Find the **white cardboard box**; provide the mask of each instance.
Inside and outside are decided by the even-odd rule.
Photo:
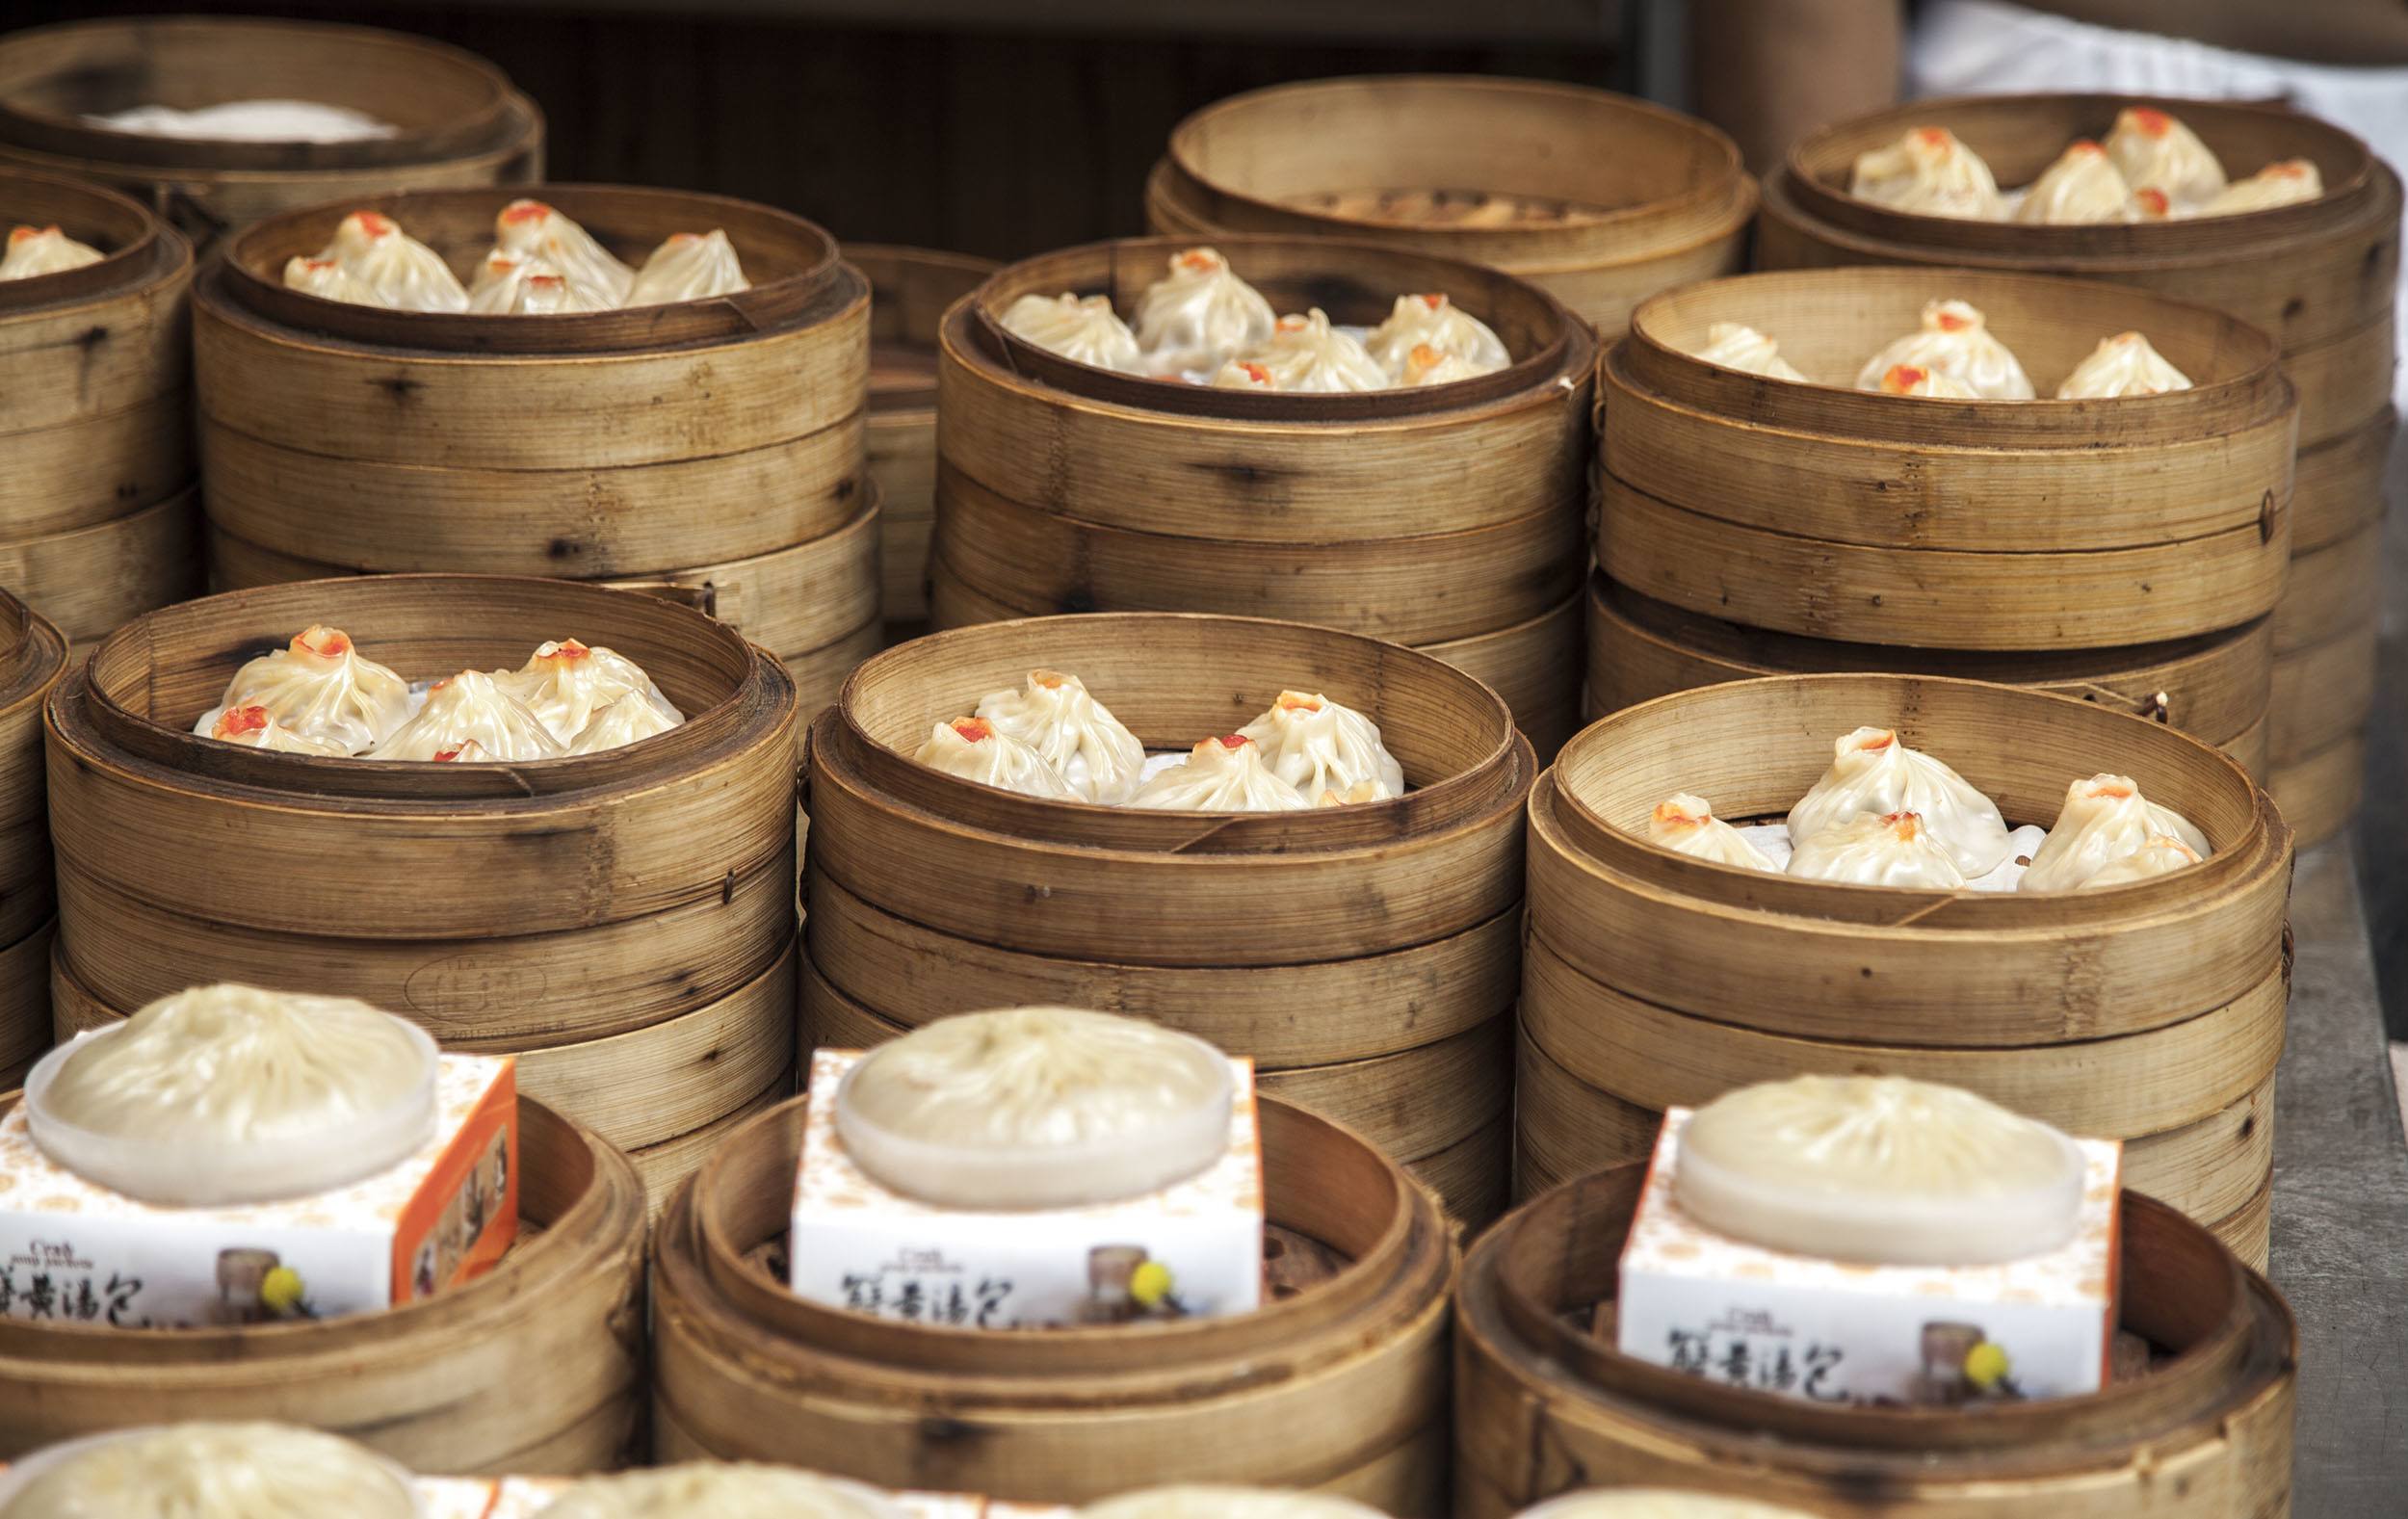
[[[1666,1113],[1620,1263],[1616,1346],[1637,1359],[1758,1390],[1833,1403],[1915,1400],[1925,1387],[1927,1343],[1935,1377],[1971,1344],[1985,1338],[2006,1350],[2015,1388],[2031,1398],[2097,1391],[2107,1375],[2117,1313],[2120,1142],[2077,1139],[2088,1166],[2080,1226],[2074,1241],[2048,1254],[1998,1265],[1967,1267],[1874,1266],[1828,1261],[1760,1247],[1707,1229],[1681,1212],[1672,1195],[1678,1139],[1692,1111],[1677,1107]]]
[[[385,1172],[322,1195],[264,1204],[182,1208],[142,1202],[108,1190],[52,1162],[33,1140],[21,1103],[0,1120],[0,1316],[132,1328],[218,1326],[267,1322],[282,1317],[262,1302],[259,1292],[270,1270],[297,1271],[307,1315],[325,1319],[380,1309],[435,1295],[490,1270],[514,1239],[517,1225],[518,1136],[513,1059],[446,1054],[439,1058],[435,1135],[416,1153]]]
[[[893,1193],[861,1171],[845,1154],[834,1125],[835,1095],[844,1076],[862,1057],[859,1051],[819,1050],[812,1056],[804,1144],[798,1160],[790,1242],[790,1285],[803,1298],[885,1317],[941,1325],[1008,1328],[1092,1322],[1116,1310],[1129,1270],[1140,1258],[1168,1266],[1176,1298],[1188,1314],[1213,1316],[1251,1311],[1260,1303],[1264,1208],[1262,1166],[1251,1062],[1233,1059],[1236,1085],[1229,1144],[1220,1161],[1200,1174],[1158,1192],[1111,1204],[1029,1212],[980,1212],[935,1207]]]

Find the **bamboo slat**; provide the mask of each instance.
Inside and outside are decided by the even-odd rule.
[[[1615,1294],[1614,1269],[1645,1169],[1635,1163],[1586,1176],[1548,1192],[1494,1228],[1469,1254],[1456,1293],[1456,1515],[1503,1519],[1538,1499],[1584,1484],[1674,1486],[1744,1497],[1836,1516],[1911,1513],[1930,1519],[2006,1519],[2042,1512],[2069,1519],[2257,1519],[2289,1511],[2296,1329],[2281,1296],[2204,1229],[2158,1200],[2127,1190],[2122,1206],[2120,1325],[2149,1342],[2158,1358],[2147,1375],[2080,1398],[1991,1404],[1969,1410],[1829,1406],[1719,1384],[1633,1360],[1589,1329]]]
[[[2276,656],[2273,666],[2270,737],[2271,762],[2278,772],[2362,730],[2376,699],[2378,631],[2370,619],[2326,642]]]
[[[2325,747],[2272,768],[2267,780],[2268,789],[2303,848],[2325,841],[2344,828],[2363,796],[2368,746],[2363,730],[2355,730]]]
[[[31,1067],[53,1045],[53,1024],[47,966],[54,937],[54,925],[46,921],[15,943],[0,950],[0,1091],[18,1087]]]
[[[1270,1221],[1333,1253],[1340,1269],[1324,1281],[1281,1293],[1255,1314],[1165,1324],[1003,1333],[929,1327],[849,1314],[797,1298],[762,1264],[762,1249],[784,1231],[802,1114],[795,1103],[745,1124],[720,1146],[661,1223],[655,1283],[656,1459],[699,1455],[788,1461],[884,1484],[944,1487],[1030,1502],[1080,1503],[1145,1481],[1220,1480],[1348,1490],[1404,1519],[1430,1519],[1446,1510],[1440,1457],[1447,1379],[1445,1294],[1454,1254],[1433,1200],[1361,1139],[1308,1112],[1267,1098],[1261,1109]]]
[[[2293,558],[2287,590],[2271,620],[2272,650],[2278,661],[2310,647],[2373,625],[2382,596],[2380,518],[2345,537]]]
[[[2319,446],[2300,449],[2296,463],[2292,516],[2292,546],[2294,559],[2306,556],[2375,521],[2385,509],[2381,482],[2398,419],[2395,412],[2387,410],[2352,433]]]

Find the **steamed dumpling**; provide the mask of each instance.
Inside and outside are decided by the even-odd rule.
[[[2103,773],[2072,783],[2059,816],[2018,883],[2018,890],[2034,892],[2077,890],[2104,868],[2142,849],[2159,836],[2172,836],[2200,859],[2212,851],[2203,831],[2173,810],[2148,801],[2131,777]]]
[[[2161,876],[2200,863],[2203,856],[2178,838],[2169,834],[2151,837],[2141,848],[2111,862],[2088,877],[2077,889],[2091,890],[2135,883]]]
[[[1561,1496],[1522,1511],[1516,1519],[1815,1519],[1799,1510],[1714,1494],[1659,1488],[1589,1489]]]
[[[1108,297],[1098,295],[1082,298],[1068,292],[1053,298],[1024,294],[1008,308],[1000,322],[1005,329],[1037,347],[1076,362],[1130,374],[1140,373],[1144,362],[1136,337],[1112,310]]]
[[[343,219],[326,254],[338,260],[356,279],[373,289],[384,304],[400,309],[456,314],[467,310],[467,293],[437,252],[411,237],[392,220],[375,211],[355,211]]]
[[[419,711],[366,756],[380,760],[432,761],[473,741],[492,762],[510,763],[562,757],[568,751],[530,707],[508,691],[489,673],[465,670],[433,684]]]
[[[1714,816],[1706,799],[1683,793],[1674,795],[1654,808],[1647,834],[1649,841],[1675,851],[1725,865],[1773,872],[1780,868],[1730,824]]]
[[[1900,1265],[1977,1265],[2028,1258],[2061,1247],[2077,1231],[2085,1180],[2082,1154],[2063,1133],[1960,1088],[1897,1077],[1808,1075],[1734,1089],[1695,1111],[1678,1139],[1672,1192],[1679,1208],[1705,1227],[1756,1244],[1824,1259]]]
[[[538,257],[510,254],[496,249],[480,264],[469,289],[469,311],[479,314],[516,314],[524,311],[524,288],[527,280],[538,275],[561,275],[561,272]]]
[[[579,314],[611,310],[615,307],[595,292],[561,273],[531,272],[507,286],[508,298],[505,301],[488,290],[485,310],[488,314],[522,315]]]
[[[191,1423],[138,1429],[92,1441],[32,1477],[5,1509],[6,1519],[416,1519],[418,1505],[402,1477],[385,1461],[349,1441],[314,1430],[272,1424]]]
[[[1345,795],[1360,783],[1371,782],[1376,799],[1401,796],[1405,790],[1402,767],[1385,747],[1377,725],[1365,714],[1318,694],[1284,690],[1269,710],[1238,731],[1240,737],[1253,741],[1269,771],[1307,797],[1318,798],[1325,791]]]
[[[26,278],[73,269],[99,262],[104,256],[99,250],[65,235],[57,224],[39,227],[19,224],[11,229],[4,255],[0,255],[0,280]]]
[[[1333,327],[1324,312],[1316,307],[1307,314],[1279,317],[1269,337],[1237,355],[1241,359],[1269,370],[1276,389],[1290,392],[1335,393],[1371,391],[1389,388],[1389,376],[1353,336]]]
[[[1780,356],[1776,340],[1745,324],[1718,322],[1709,325],[1707,345],[1692,355],[1705,361],[1763,377],[1805,383],[1808,378]]]
[[[1269,392],[1277,389],[1272,373],[1260,364],[1232,359],[1222,364],[1215,373],[1212,382],[1214,388]]]
[[[1852,166],[1850,192],[1853,196],[1908,212],[1975,220],[2000,218],[2003,208],[1992,171],[1981,158],[1943,127],[1913,128],[1893,145],[1860,154]]]
[[[222,697],[221,709],[256,705],[302,738],[340,745],[353,755],[381,744],[410,717],[411,699],[407,682],[395,671],[359,654],[343,631],[315,624],[293,638],[288,647],[249,661],[236,672]],[[205,722],[214,726],[214,712]]]
[[[575,1482],[538,1511],[536,1519],[904,1519],[903,1508],[857,1484],[833,1480],[798,1470],[762,1464],[701,1462],[592,1477]]]
[[[1941,760],[1906,746],[1894,731],[1868,726],[1836,740],[1834,764],[1787,816],[1792,842],[1803,846],[1809,838],[1853,817],[1914,813],[1967,878],[1982,877],[2005,860],[2011,848],[2008,831],[1998,806]],[[1800,873],[1793,859],[1791,873]]]
[[[2126,222],[2132,219],[2132,191],[2101,144],[2085,139],[2074,142],[2027,191],[2016,211],[2015,220],[2024,223],[2072,224]]]
[[[1152,1488],[1091,1504],[1078,1509],[1075,1519],[1384,1519],[1381,1511],[1350,1499],[1301,1491],[1221,1485],[1196,1484]]]
[[[587,291],[605,308],[626,301],[635,274],[576,222],[542,201],[526,198],[511,201],[496,218],[497,249],[512,255],[540,258],[567,279]]]
[[[2104,339],[2056,389],[2055,400],[2155,395],[2190,389],[2193,382],[2159,354],[2142,333],[2131,330]]]
[[[668,731],[680,723],[660,706],[639,694],[622,695],[600,709],[567,741],[567,752],[574,755],[589,754],[621,746]]]
[[[1376,781],[1367,779],[1358,781],[1343,790],[1323,788],[1314,799],[1313,805],[1317,808],[1362,804],[1383,799],[1382,790]]]
[[[1882,374],[1876,388],[1880,394],[1908,397],[1957,399],[1979,399],[1972,389],[1948,375],[1922,366],[1900,363],[1892,366]]]
[[[654,249],[632,281],[623,303],[630,307],[703,299],[745,291],[750,288],[735,249],[723,229],[715,229],[706,234],[674,233]]]
[[[1965,885],[1967,879],[1948,851],[1925,830],[1923,820],[1911,811],[1884,815],[1859,814],[1830,824],[1796,843],[1787,867],[1790,876],[1840,883],[1914,888],[1954,889]]]
[[[1194,746],[1187,760],[1162,771],[1140,785],[1130,799],[1130,805],[1169,810],[1220,811],[1270,811],[1306,809],[1313,804],[1308,798],[1268,767],[1260,746],[1242,733],[1203,740]]]
[[[1987,328],[1983,313],[1966,301],[1931,301],[1924,309],[1920,330],[1896,339],[1868,361],[1857,378],[1856,389],[1881,390],[1883,377],[1893,366],[1905,365],[1936,371],[1967,386],[1976,396],[1996,400],[2033,400],[2035,391],[2016,356]]]
[[[2199,216],[2218,216],[2263,210],[2315,199],[2324,194],[2320,172],[2313,160],[2297,159],[2274,162],[2246,179],[2235,181],[2197,208]]]
[[[1262,295],[1235,275],[1224,256],[1212,248],[1193,248],[1169,256],[1166,275],[1147,287],[1136,307],[1135,337],[1151,372],[1167,375],[1215,369],[1229,357],[1269,338],[1274,326],[1274,312]]]
[[[541,643],[518,670],[495,674],[496,684],[528,707],[554,737],[565,743],[583,731],[599,711],[631,695],[653,705],[671,726],[685,719],[637,662],[607,647],[589,647],[574,638]]]
[[[1038,1007],[945,1016],[874,1049],[849,1073],[837,1096],[835,1128],[848,1155],[863,1171],[903,1195],[940,1205],[979,1209],[1058,1208],[1114,1200],[1160,1190],[1212,1166],[1227,1150],[1236,1086],[1228,1060],[1205,1041],[1145,1021],[1075,1008]]]
[[[1402,382],[1415,349],[1425,346],[1463,361],[1477,375],[1505,368],[1511,361],[1505,345],[1483,322],[1458,307],[1444,294],[1433,293],[1398,297],[1388,319],[1373,331],[1365,345],[1367,353],[1397,381]]]
[[[2151,107],[2130,107],[2119,113],[2105,144],[2106,152],[2130,186],[2163,190],[2177,204],[2209,202],[2227,187],[2225,171],[2212,153],[2189,127],[2169,114]]]
[[[915,761],[953,775],[1019,794],[1049,799],[1086,800],[1034,747],[998,730],[986,719],[972,717],[933,725],[929,740],[914,754]]]
[[[282,725],[264,706],[249,705],[219,710],[206,730],[207,736],[222,742],[274,751],[333,757],[350,757],[352,750],[339,742],[305,737]]]
[[[1127,800],[1140,784],[1145,757],[1143,746],[1128,728],[1089,694],[1079,677],[1048,669],[1030,670],[1023,689],[992,692],[980,700],[974,714],[1002,735],[1029,746],[1086,800],[1109,804]]]
[[[330,256],[309,257],[296,255],[287,261],[283,275],[285,287],[327,300],[380,307],[389,304],[380,294],[352,273],[340,260]]]
[[[1479,378],[1482,374],[1491,373],[1453,354],[1445,354],[1426,345],[1417,345],[1408,354],[1398,381],[1403,387],[1412,388],[1450,383]]]

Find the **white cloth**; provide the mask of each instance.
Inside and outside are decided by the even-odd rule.
[[[2395,167],[2408,162],[2408,67],[2352,68],[2247,54],[2186,39],[2109,29],[1995,0],[1931,0],[1908,48],[1909,88],[1912,94],[2092,92],[2253,100],[2278,100],[2353,132]],[[2408,406],[2408,322],[2398,331],[2402,364],[2395,376],[2395,400]],[[2227,166],[2239,178],[2262,166]]]

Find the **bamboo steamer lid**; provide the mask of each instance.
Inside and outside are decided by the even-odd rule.
[[[45,961],[53,932],[55,903],[42,758],[41,711],[48,696],[64,677],[67,667],[66,642],[57,628],[15,598],[0,590],[0,1090],[17,1087],[33,1061],[48,1050],[50,1018]]]

